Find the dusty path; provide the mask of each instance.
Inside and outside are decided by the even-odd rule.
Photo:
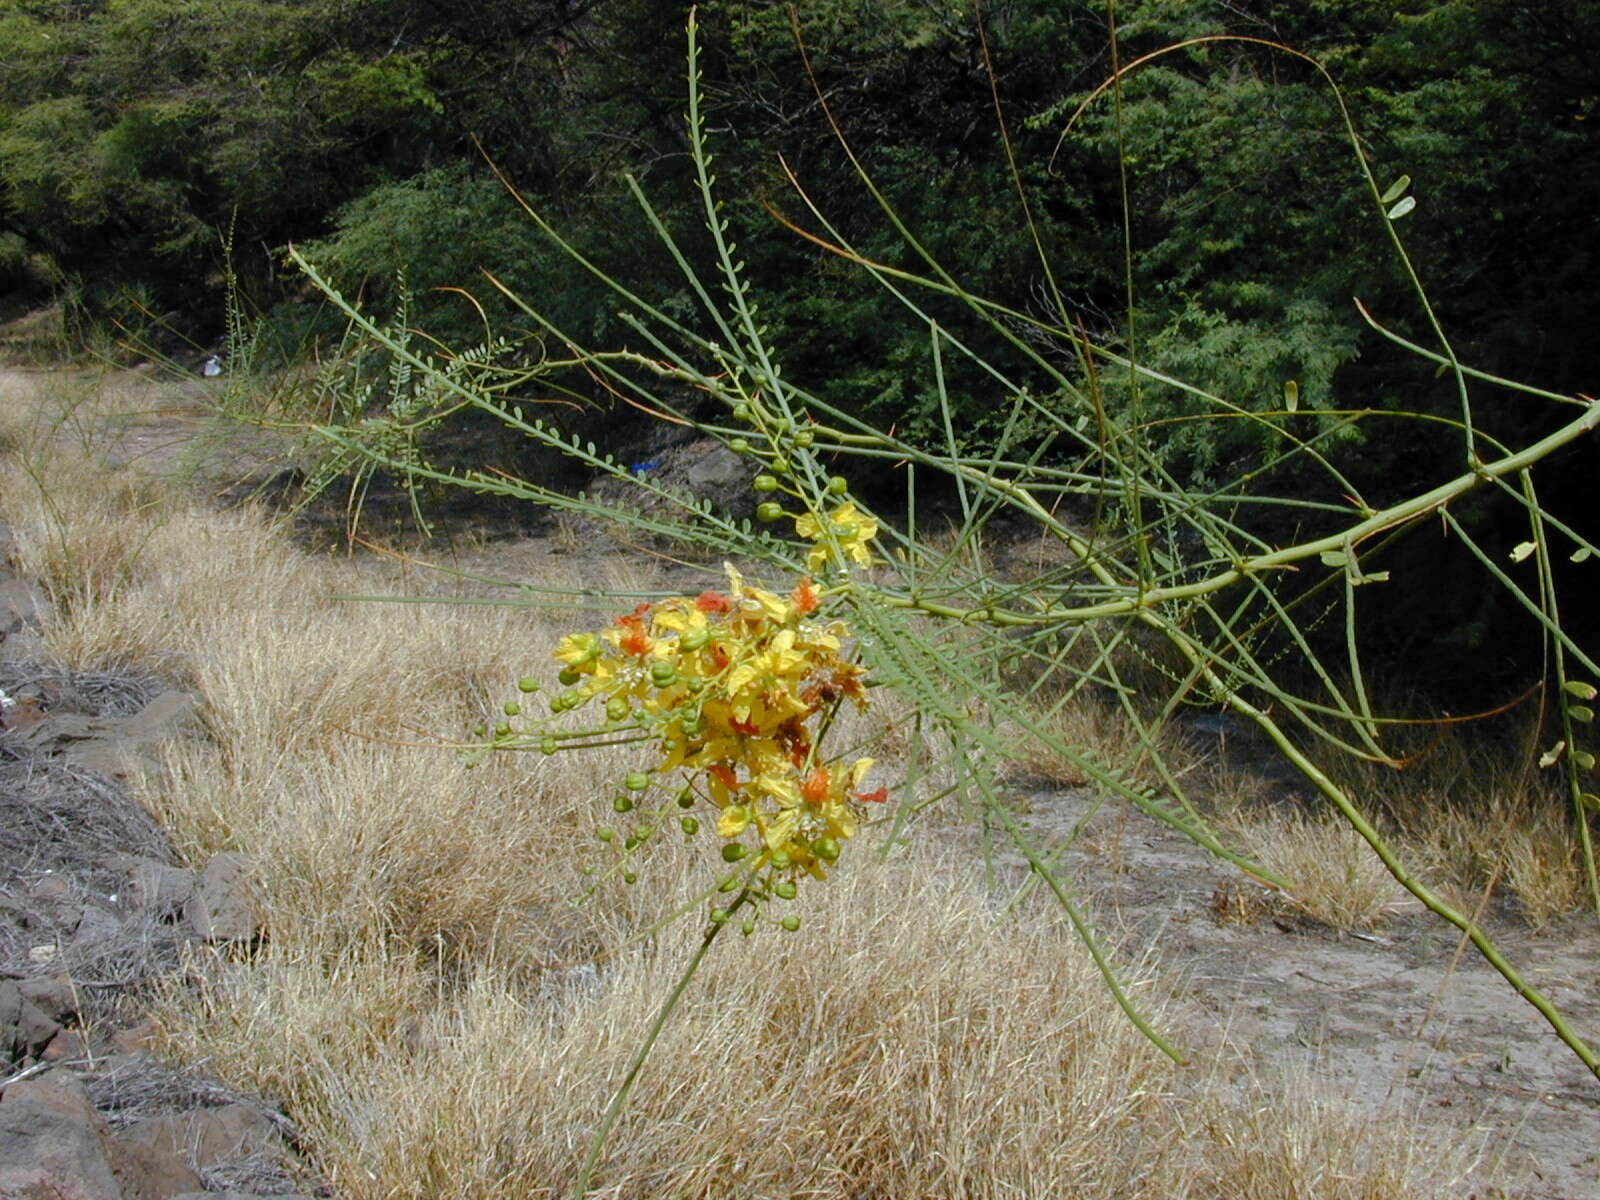
[[[1065,861],[1095,905],[1103,932],[1131,958],[1149,948],[1184,979],[1183,995],[1200,1016],[1193,1026],[1243,1051],[1249,1075],[1267,1084],[1309,1075],[1371,1110],[1415,1114],[1444,1141],[1472,1137],[1483,1145],[1482,1186],[1467,1194],[1549,1200],[1589,1200],[1600,1195],[1600,1085],[1470,946],[1460,953],[1456,932],[1421,911],[1402,914],[1376,935],[1341,937],[1266,902],[1231,868],[1140,816],[1107,810],[1095,816]],[[241,481],[263,479],[286,462],[287,442],[258,432],[220,426],[206,406],[219,385],[202,379],[164,383],[126,372],[114,376],[0,369],[0,420],[45,423],[58,438],[94,438],[109,466],[177,480],[213,498],[238,495]],[[1600,1044],[1600,933],[1593,918],[1573,918],[1538,935],[1491,911],[1488,922],[1497,941],[1591,1042]],[[1082,790],[1024,789],[1032,828],[1044,838],[1063,835],[1083,814],[1089,798]],[[509,576],[526,575],[531,561],[571,552],[554,537],[478,545],[476,563]],[[106,386],[109,402],[94,416],[79,397]],[[1207,1045],[1190,1046],[1203,1063]]]

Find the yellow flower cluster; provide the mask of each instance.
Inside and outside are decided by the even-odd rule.
[[[602,632],[565,636],[555,651],[568,690],[554,701],[557,711],[604,698],[608,727],[648,729],[662,754],[654,773],[682,772],[690,783],[678,801],[686,807],[714,804],[725,860],[736,863],[752,855],[750,866],[823,878],[843,842],[855,833],[862,804],[887,798],[884,788],[870,794],[860,791],[873,760],[863,757],[848,763],[826,761],[817,747],[821,733],[843,701],[866,707],[861,667],[845,656],[845,624],[820,616],[821,597],[809,579],[801,581],[787,597],[747,585],[730,565],[728,590],[643,604]],[[628,785],[643,791],[652,782],[641,774]],[[685,830],[691,833],[698,823],[686,817]],[[747,831],[754,831],[754,846],[744,844]]]
[[[798,536],[811,539],[817,543],[808,551],[808,567],[816,572],[836,557],[834,550],[861,566],[870,566],[873,560],[867,544],[877,535],[879,526],[875,520],[859,511],[853,502],[847,501],[834,509],[825,524],[808,513],[796,518],[795,527]]]

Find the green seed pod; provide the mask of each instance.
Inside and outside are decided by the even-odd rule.
[[[772,523],[782,518],[783,514],[782,506],[775,502],[770,501],[759,504],[756,510],[756,515],[759,520],[765,523]]]
[[[631,714],[631,706],[626,698],[619,696],[614,696],[606,702],[605,710],[608,720],[619,722],[624,720]]]
[[[694,652],[700,650],[708,643],[710,635],[706,629],[691,629],[681,635],[679,643],[681,649],[687,652]]]
[[[840,856],[840,845],[834,838],[823,837],[815,840],[812,844],[812,850],[820,858],[829,862],[835,861]]]
[[[783,918],[780,923],[783,929],[788,932],[794,932],[798,930],[800,926],[800,920],[798,916],[790,915]]]
[[[612,828],[608,826],[602,826],[597,829],[596,833],[596,837],[603,842],[610,843],[614,838],[615,834]]]
[[[570,687],[576,684],[581,678],[581,674],[570,668],[565,668],[558,675],[558,681],[564,686]]]
[[[632,799],[625,795],[617,795],[613,801],[613,810],[619,813],[626,813],[630,811],[634,808],[634,803]]]
[[[697,819],[693,817],[684,817],[680,819],[680,826],[684,834],[688,836],[694,836],[698,831],[699,827],[699,823]]]
[[[796,885],[792,882],[788,881],[784,881],[775,885],[774,892],[780,899],[789,900],[794,899],[797,893]]]
[[[517,686],[522,693],[531,693],[537,691],[541,686],[539,680],[531,676],[526,676],[519,679]]]
[[[849,489],[849,481],[843,476],[836,475],[829,478],[826,487],[827,494],[835,496],[841,496],[847,493]]]
[[[651,783],[650,776],[644,772],[632,772],[624,779],[624,786],[631,791],[642,791],[648,789]]]
[[[505,715],[513,717],[521,714],[521,704],[514,700],[508,700],[503,705],[503,710]]]
[[[747,848],[742,844],[737,842],[732,842],[722,846],[721,855],[724,861],[731,863],[736,862],[745,857],[748,852]]]

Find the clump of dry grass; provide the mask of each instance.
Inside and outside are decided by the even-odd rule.
[[[159,661],[200,691],[212,741],[171,748],[164,773],[141,780],[140,795],[191,856],[237,848],[256,865],[268,935],[252,959],[218,962],[201,953],[169,985],[158,1013],[169,1050],[288,1103],[314,1162],[340,1196],[537,1197],[569,1193],[583,1149],[645,1028],[700,934],[702,906],[657,929],[659,919],[713,878],[704,848],[653,838],[633,887],[608,873],[591,829],[618,776],[637,765],[625,748],[594,756],[498,758],[472,769],[449,748],[403,746],[467,728],[547,658],[557,631],[523,610],[339,603],[332,595],[382,590],[380,574],[298,554],[258,512],[215,513],[170,495],[129,499],[86,468],[56,461],[36,499],[23,488],[0,489],[26,565],[41,572],[61,605],[47,637],[69,660]],[[1170,1068],[1115,1010],[1086,954],[1049,907],[999,908],[975,865],[933,846],[879,860],[859,843],[829,883],[802,890],[800,934],[723,935],[670,1023],[601,1162],[603,1194],[626,1196],[1000,1197],[1411,1197],[1447,1193],[1411,1148],[1404,1125],[1211,1093],[1173,1095]],[[1149,977],[1134,988],[1159,1023],[1178,1020]]]
[[[1370,846],[1338,815],[1309,816],[1299,813],[1284,815],[1257,813],[1237,827],[1243,848],[1262,866],[1292,883],[1292,900],[1305,915],[1339,932],[1377,928],[1395,914],[1417,907],[1417,902],[1389,873]]]

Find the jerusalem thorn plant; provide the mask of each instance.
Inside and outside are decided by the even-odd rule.
[[[1560,729],[1543,763],[1563,773],[1591,892],[1600,911],[1591,835],[1593,751],[1583,736],[1600,664],[1562,625],[1556,558],[1594,562],[1595,544],[1541,507],[1536,478],[1552,455],[1600,428],[1600,404],[1484,374],[1459,362],[1406,254],[1397,224],[1416,206],[1404,179],[1384,188],[1359,151],[1351,156],[1400,268],[1414,284],[1429,342],[1374,329],[1437,367],[1459,402],[1459,418],[1383,415],[1456,442],[1459,470],[1410,495],[1369,501],[1336,462],[1373,413],[1301,413],[1289,387],[1282,410],[1264,415],[1141,366],[1132,344],[1115,351],[1084,337],[1040,252],[1050,314],[1019,313],[973,294],[923,249],[863,169],[861,184],[906,243],[916,269],[864,257],[792,180],[807,217],[781,220],[888,290],[927,336],[926,378],[941,398],[945,445],[931,448],[859,419],[847,403],[788,380],[750,292],[716,188],[701,108],[695,21],[690,15],[687,134],[716,282],[708,282],[636,188],[641,213],[681,272],[706,327],[611,278],[530,208],[529,219],[611,290],[639,348],[596,350],[506,290],[551,348],[522,378],[571,397],[576,371],[639,411],[694,428],[747,460],[759,503],[753,525],[628,467],[494,389],[484,388],[345,300],[307,261],[296,259],[366,339],[436,387],[440,416],[467,406],[653,500],[647,512],[493,470],[455,472],[364,440],[360,424],[315,426],[332,450],[430,481],[607,519],[769,571],[770,587],[751,585],[736,568],[697,594],[647,599],[599,630],[572,632],[557,648],[561,689],[533,716],[540,680],[529,676],[476,749],[556,753],[624,743],[640,750],[595,833],[624,882],[635,875],[647,844],[672,828],[721,842],[702,894],[675,911],[707,910],[706,934],[636,1053],[587,1154],[577,1193],[587,1190],[603,1144],[662,1026],[714,939],[732,923],[752,934],[775,912],[784,929],[800,930],[799,887],[824,879],[873,817],[885,830],[876,852],[889,855],[940,798],[967,802],[985,841],[1009,843],[1056,899],[1100,968],[1112,999],[1174,1060],[1183,1056],[1138,1014],[1049,846],[1025,828],[999,777],[1005,762],[1048,753],[1068,763],[1109,801],[1130,805],[1291,897],[1296,887],[1224,842],[1161,749],[1157,736],[1186,706],[1227,710],[1256,726],[1419,901],[1467,938],[1594,1073],[1600,1061],[1581,1035],[1470,917],[1446,901],[1405,861],[1330,766],[1344,756],[1399,766],[1383,739],[1391,722],[1369,701],[1360,614],[1362,597],[1381,587],[1412,587],[1400,537],[1424,521],[1439,521],[1523,607],[1546,641],[1546,703]],[[1266,422],[1276,451],[1241,477],[1185,488],[1148,447],[1138,403],[1141,380],[1188,396],[1193,420]],[[865,706],[871,687],[892,689],[910,701],[907,761],[886,779],[864,746],[834,746],[844,708]],[[1054,714],[1092,696],[1110,696],[1136,733],[1147,768],[1138,773],[1062,736]],[[1547,434],[1524,446],[1499,445],[1473,421],[1474,395],[1493,388],[1551,408]],[[959,438],[945,384],[952,356],[989,381],[1000,436],[978,449]],[[1042,549],[1036,571],[997,575],[971,553],[1000,514],[1025,524]],[[1525,513],[1528,539],[1513,548],[1490,543],[1461,500],[1476,491],[1503,495]],[[962,519],[947,549],[928,536],[917,505],[936,486],[954,495]],[[903,506],[878,513],[838,470],[853,462],[851,474],[903,480]],[[1318,531],[1275,546],[1260,531],[1259,513],[1281,514]],[[1097,382],[1108,371],[1127,379],[1128,411],[1111,411]],[[1292,470],[1326,479],[1325,489],[1264,490]],[[1329,662],[1309,628],[1343,628],[1343,654]],[[960,332],[930,316],[924,295],[969,314]],[[1119,69],[1086,104],[1110,97],[1150,56]],[[1355,128],[1331,79],[1304,55],[1277,45],[1321,72],[1355,146]]]

